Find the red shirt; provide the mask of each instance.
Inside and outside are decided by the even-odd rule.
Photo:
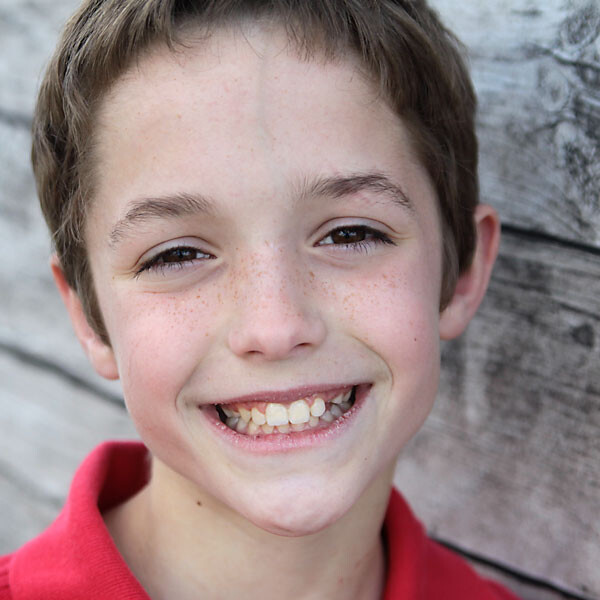
[[[148,453],[142,444],[135,442],[108,442],[95,449],[86,459],[76,473],[64,508],[56,520],[46,531],[11,555],[0,557],[0,600],[150,600],[123,560],[112,541],[101,515],[103,511],[122,502],[142,488],[148,480]],[[461,559],[427,538],[421,525],[415,518],[400,494],[394,490],[391,496],[383,531],[386,544],[388,566],[384,600],[517,600],[514,596],[496,584],[483,580]]]

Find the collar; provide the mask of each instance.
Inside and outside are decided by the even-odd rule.
[[[56,520],[47,530],[4,561],[8,561],[8,580],[11,600],[105,600],[112,597],[121,600],[151,600],[123,560],[112,540],[102,518],[102,513],[137,493],[148,482],[150,462],[148,450],[140,442],[106,442],[95,449],[85,460],[75,474],[65,506]],[[386,551],[387,575],[383,600],[420,600],[477,598],[481,600],[517,600],[514,596],[498,586],[481,580],[461,559],[427,538],[423,527],[412,513],[407,503],[396,490],[392,489],[382,533]],[[0,581],[5,574],[3,562],[0,566]]]

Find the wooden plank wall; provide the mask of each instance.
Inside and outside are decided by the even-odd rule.
[[[435,535],[477,555],[492,559],[511,571],[550,585],[531,589],[532,599],[550,586],[583,597],[600,598],[600,339],[600,4],[596,1],[546,1],[460,2],[437,0],[434,4],[468,47],[480,103],[482,198],[498,208],[505,226],[500,256],[486,301],[465,336],[444,348],[444,370],[439,401],[423,432],[415,439],[398,468],[398,484],[406,491]]]
[[[467,45],[480,102],[479,126],[482,154],[482,197],[499,209],[505,226],[501,253],[486,301],[465,336],[443,348],[443,372],[439,399],[431,417],[398,461],[397,482],[433,535],[466,555],[479,570],[505,582],[526,599],[600,598],[600,200],[600,5],[598,0],[504,0],[500,2],[462,2],[435,0],[433,4]],[[86,452],[103,438],[135,436],[121,404],[119,388],[94,376],[76,343],[47,271],[49,244],[37,207],[28,163],[30,119],[37,80],[57,36],[58,27],[77,3],[73,0],[0,0],[0,237],[3,255],[0,279],[0,553],[11,550],[41,530],[58,512],[74,469]]]

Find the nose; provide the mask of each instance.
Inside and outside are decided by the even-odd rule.
[[[326,328],[317,303],[312,300],[312,292],[309,281],[304,281],[301,273],[285,268],[280,259],[276,261],[269,260],[255,261],[255,269],[235,273],[235,312],[228,335],[228,343],[232,352],[240,357],[259,356],[266,360],[282,360],[303,349],[317,348],[323,341],[326,334]]]

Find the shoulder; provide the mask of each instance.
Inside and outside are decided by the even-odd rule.
[[[386,541],[388,557],[388,576],[385,600],[392,600],[399,597],[424,600],[443,598],[447,600],[462,600],[466,598],[476,598],[480,600],[518,600],[516,596],[498,584],[486,580],[479,576],[466,561],[440,544],[428,538],[422,525],[415,517],[407,503],[396,490],[392,490],[384,527],[384,537]]]
[[[7,555],[5,556],[0,556],[0,600],[10,600],[12,596],[10,591],[9,580],[9,574],[10,564],[12,559],[12,555]]]
[[[0,600],[80,600],[104,600],[108,598],[126,598],[130,600],[149,600],[118,552],[105,525],[102,513],[137,492],[145,483],[147,475],[147,451],[140,443],[117,442],[102,444],[86,458],[75,474],[65,505],[53,523],[44,531],[10,555],[0,557]]]
[[[512,592],[495,582],[483,578],[461,557],[433,540],[427,539],[427,570],[434,577],[428,578],[427,589],[428,593],[427,598],[433,598],[444,597],[449,599],[476,598],[480,600],[519,600]]]

